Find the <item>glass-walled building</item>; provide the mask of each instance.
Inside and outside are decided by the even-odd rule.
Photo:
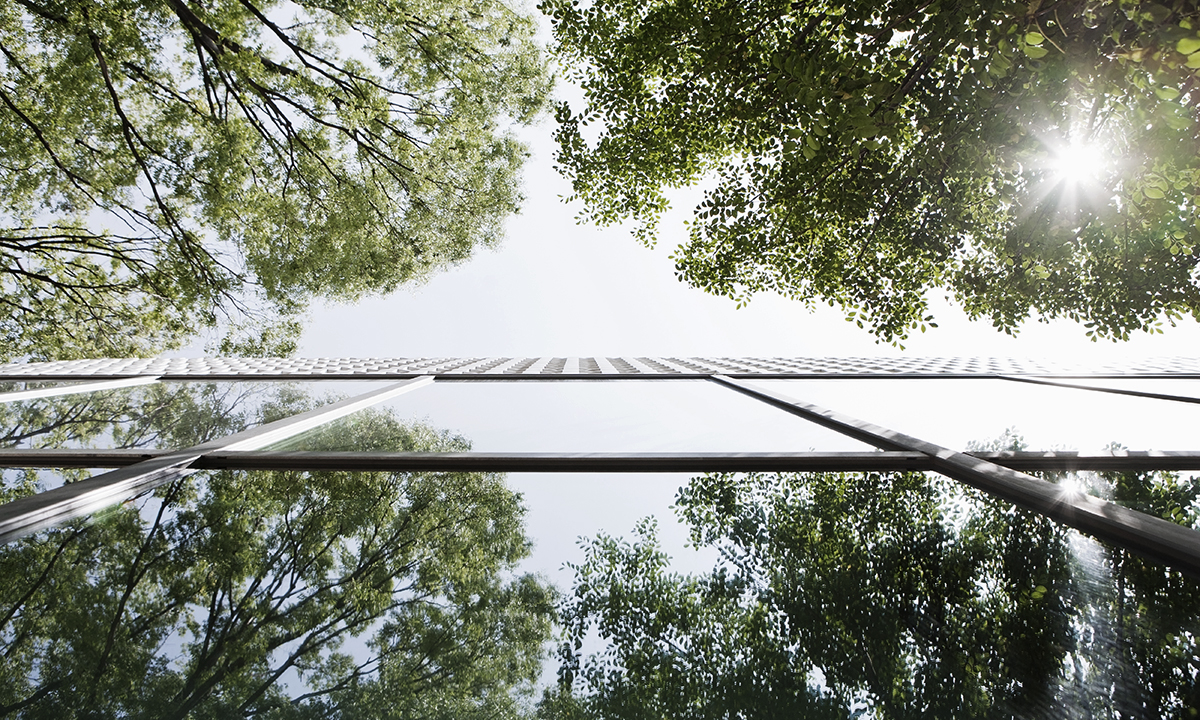
[[[399,650],[404,626],[449,634],[470,625],[459,594],[479,602],[490,586],[514,613],[514,564],[529,550],[521,539],[521,499],[507,492],[501,473],[561,476],[561,482],[596,486],[624,477],[702,475],[679,498],[698,539],[756,501],[766,508],[780,487],[797,496],[756,514],[760,540],[805,518],[804,538],[845,521],[857,544],[836,552],[861,559],[866,571],[852,587],[880,589],[888,553],[946,556],[977,542],[1002,556],[1029,542],[1027,571],[983,559],[956,559],[959,595],[947,590],[938,607],[1013,606],[995,617],[1011,619],[1040,608],[1056,618],[1024,629],[1048,642],[1046,708],[1110,701],[1117,717],[1182,711],[1196,697],[1200,490],[1187,472],[1200,470],[1200,362],[1190,358],[1090,367],[1000,359],[668,358],[667,357],[426,358],[426,359],[204,359],[84,360],[0,365],[3,505],[0,505],[9,623],[0,633],[17,670],[0,690],[0,709],[45,708],[85,675],[93,697],[116,662],[158,679],[164,704],[186,715],[223,694],[245,714],[267,712],[275,703],[368,702],[354,692],[396,692],[402,674],[422,664],[450,667],[448,655]],[[100,624],[81,632],[49,609],[57,592],[95,593]],[[1022,681],[982,660],[957,664],[985,696],[1021,696]],[[530,668],[552,617],[545,602],[524,616],[529,632],[524,647],[490,648],[491,656],[519,655]],[[919,632],[898,666],[915,677],[946,660],[931,659],[931,641]],[[801,668],[804,687],[837,695],[831,664]],[[848,694],[847,709],[889,714],[867,685]],[[835,517],[822,515],[830,478],[866,478],[845,483]],[[245,634],[216,651],[212,643],[240,621]],[[815,555],[796,570],[795,588],[817,574]],[[930,489],[900,491],[895,478],[926,478]],[[936,544],[903,544],[901,535],[937,532]],[[906,512],[921,522],[873,536]],[[838,559],[820,572],[847,573],[860,560]],[[980,654],[998,656],[994,639],[979,629]],[[361,615],[335,621],[347,603],[364,602]],[[266,603],[255,617],[239,615],[239,603]],[[716,487],[735,505],[698,497]],[[949,559],[912,572],[948,573]],[[367,574],[383,579],[359,601]],[[434,606],[460,613],[454,620],[430,614]],[[320,622],[298,621],[307,602]],[[1151,694],[1134,712],[1134,687]],[[914,629],[934,610],[910,612]],[[257,656],[237,654],[269,637]],[[103,635],[103,641],[70,636],[71,631]],[[1097,633],[1117,633],[1098,651]],[[138,632],[154,639],[138,652]],[[785,567],[803,552],[771,561]],[[110,714],[132,711],[115,700]]]

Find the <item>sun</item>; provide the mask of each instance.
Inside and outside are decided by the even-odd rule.
[[[1048,166],[1050,180],[1054,185],[1063,184],[1073,186],[1099,184],[1107,164],[1105,154],[1100,146],[1091,143],[1071,141],[1065,144],[1052,148]]]

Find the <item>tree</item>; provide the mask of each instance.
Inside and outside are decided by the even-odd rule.
[[[550,80],[533,36],[534,22],[499,0],[467,4],[426,0],[345,3],[158,0],[11,0],[0,14],[0,224],[0,347],[0,357],[67,357],[91,354],[125,355],[161,351],[201,328],[233,328],[225,350],[288,343],[289,320],[315,294],[343,301],[389,289],[466,259],[474,247],[499,242],[503,220],[520,203],[517,175],[526,153],[507,125],[530,122],[544,104]],[[262,331],[263,317],[283,318],[281,329]]]
[[[604,224],[634,219],[640,239],[652,243],[671,189],[703,181],[708,187],[675,258],[678,278],[698,288],[743,302],[756,292],[773,291],[809,304],[829,303],[885,342],[934,323],[927,302],[932,292],[954,297],[972,318],[984,317],[1011,334],[1024,319],[1065,317],[1086,323],[1089,336],[1118,338],[1187,316],[1200,317],[1200,233],[1195,222],[1200,191],[1200,88],[1200,12],[1193,3],[1126,0],[964,3],[935,0],[836,3],[775,0],[676,0],[661,2],[544,0],[540,7],[552,19],[558,52],[585,91],[586,105],[577,112],[564,102],[558,109],[559,164],[584,206],[583,217]]]
[[[519,711],[520,693],[530,690],[538,672],[553,613],[551,590],[535,577],[513,575],[514,565],[528,553],[519,497],[505,487],[502,476],[476,473],[214,472],[174,482],[138,504],[111,509],[97,518],[43,533],[0,550],[0,653],[0,713],[31,717],[248,717],[287,718],[510,717]],[[361,449],[382,447],[443,451],[466,449],[464,440],[420,426],[400,424],[386,412],[362,412],[336,432],[309,436],[311,448]],[[283,394],[262,409],[261,418],[303,410],[312,403],[302,396]]]
[[[693,542],[720,549],[722,559],[710,574],[687,577],[671,574],[649,522],[639,526],[633,543],[604,536],[584,543],[585,561],[577,567],[573,594],[563,604],[562,686],[543,701],[544,717],[719,718],[767,716],[781,708],[806,717],[1029,717],[1078,710],[1096,718],[1187,717],[1197,698],[1199,585],[1180,574],[1077,536],[1041,517],[989,500],[948,480],[911,473],[802,475],[712,475],[695,479],[679,493],[677,508],[691,528]],[[1117,500],[1194,525],[1200,484],[1145,473],[1100,480]],[[595,632],[605,648],[592,656],[581,650]]]

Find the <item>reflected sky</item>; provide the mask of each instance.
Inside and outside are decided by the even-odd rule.
[[[485,381],[438,382],[378,405],[369,412],[387,411],[403,421],[425,423],[463,436],[478,452],[752,452],[828,450],[837,451],[872,450],[868,445],[703,380],[623,381],[486,382]],[[268,448],[278,450],[309,450],[305,434]],[[316,430],[324,438],[337,435],[336,429]],[[353,415],[337,422],[348,428],[356,421]],[[339,449],[325,443],[321,449]],[[378,451],[399,449],[378,446]]]
[[[1011,429],[1024,440],[1028,450],[1074,450],[1091,453],[1104,451],[1113,442],[1132,450],[1176,450],[1195,449],[1195,427],[1200,426],[1200,405],[993,379],[919,379],[891,381],[840,379],[836,380],[756,380],[752,383],[770,387],[790,396],[956,450],[964,450],[973,444],[988,445]]]

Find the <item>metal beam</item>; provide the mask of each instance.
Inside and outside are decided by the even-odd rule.
[[[372,391],[228,436],[196,447],[204,454],[212,450],[236,451],[255,450],[283,440],[350,414],[433,383],[435,377],[426,375]]]
[[[1112,388],[1056,381],[1043,378],[1012,376],[999,376],[1003,380],[1033,384],[1123,395],[1187,403],[1200,404],[1200,398],[1118,388]]]
[[[471,472],[646,473],[759,472],[871,470],[928,470],[928,458],[921,453],[485,453],[481,452],[435,453],[290,452],[286,453],[215,453],[201,459],[196,465],[244,469],[432,471],[437,472]]]
[[[414,453],[410,452],[255,451],[229,452],[208,452],[190,466],[195,469],[340,470],[539,472],[722,472],[881,471],[934,470],[933,463],[925,453],[895,451],[823,452],[529,453],[507,452]],[[1007,452],[969,452],[964,454],[1012,469],[1027,471],[1200,471],[1200,451],[1121,451],[1113,453],[1083,454],[1071,451]],[[57,468],[111,468],[128,466],[172,453],[168,450],[136,449],[19,449],[0,449],[0,467]]]
[[[195,462],[208,453],[217,451],[254,450],[279,441],[404,393],[432,383],[433,377],[424,376],[363,394],[182,450],[174,451],[118,469],[0,505],[0,542],[8,542],[69,520],[124,501],[196,471]]]
[[[154,488],[195,472],[189,465],[200,455],[175,452],[89,478],[78,482],[68,483],[54,489],[14,500],[0,506],[0,543],[10,542],[38,531],[128,500]]]
[[[535,366],[521,373],[428,372],[421,370],[388,372],[380,371],[332,371],[317,373],[260,371],[255,373],[223,372],[167,372],[153,377],[161,381],[225,382],[236,381],[270,381],[289,382],[346,380],[353,381],[396,381],[430,375],[439,380],[474,382],[518,381],[537,382],[568,380],[602,380],[663,381],[709,378],[717,374],[733,377],[766,380],[880,380],[962,380],[1003,379],[1009,375],[981,372],[859,372],[845,371],[816,373],[812,372],[773,372],[766,370],[752,372],[683,370],[674,372],[603,374],[541,372]],[[113,376],[96,373],[86,376],[57,372],[16,374],[0,372],[0,382],[73,382],[85,377],[108,379],[126,379],[125,375]],[[1074,379],[1159,379],[1200,380],[1200,373],[1151,373],[1124,375],[1101,373],[1090,375],[1076,373],[1057,376]],[[679,367],[665,358],[655,358],[661,365]],[[552,358],[546,358],[548,366]]]
[[[1173,567],[1194,577],[1200,577],[1200,532],[1109,502],[1078,493],[1011,469],[832,411],[738,379],[718,375],[711,378],[715,382],[835,430],[885,449],[921,452],[932,458],[934,470],[1004,500],[1046,516],[1097,538]]]

